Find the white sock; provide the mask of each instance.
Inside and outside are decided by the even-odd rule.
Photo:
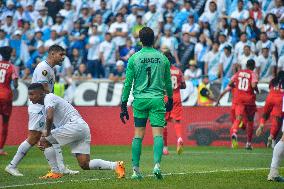
[[[280,140],[275,146],[273,150],[273,155],[271,165],[270,173],[274,175],[271,176],[279,176],[277,175],[278,173],[278,169],[280,165],[280,163],[284,155],[284,142]]]
[[[12,160],[9,165],[11,167],[16,168],[17,166],[29,150],[32,146],[33,145],[30,145],[26,140],[22,142],[18,148],[18,149]]]
[[[63,173],[65,169],[64,160],[63,161],[63,156],[61,148],[59,144],[53,144],[52,146],[55,152],[57,164],[57,166],[59,170],[59,171]]]
[[[59,173],[60,173],[59,169],[57,165],[57,162],[56,155],[55,151],[53,147],[48,147],[50,148],[45,148],[44,152],[45,158],[46,156],[46,160],[47,160],[52,172]]]
[[[160,168],[160,164],[158,163],[156,163],[154,167],[155,169],[158,168],[159,169]]]
[[[89,162],[89,167],[91,170],[94,169],[109,170],[114,170],[116,168],[117,164],[117,162],[106,161],[101,159],[94,159]]]

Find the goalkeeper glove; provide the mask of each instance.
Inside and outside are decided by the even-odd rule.
[[[168,100],[165,106],[167,112],[170,112],[173,108],[173,98],[168,98]]]
[[[129,116],[127,108],[127,102],[122,102],[121,105],[121,109],[120,118],[121,120],[125,125],[126,121],[125,122],[124,117],[128,120],[129,120]]]

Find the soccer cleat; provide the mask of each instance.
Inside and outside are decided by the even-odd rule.
[[[253,150],[251,143],[246,143],[245,149],[248,150]]]
[[[183,142],[182,138],[179,138],[177,142],[177,154],[180,155],[182,154],[183,150]]]
[[[232,142],[231,140],[232,144],[232,148],[234,149],[237,149],[238,148],[238,144],[237,137],[236,135],[232,135]]]
[[[158,179],[160,179],[158,180],[163,179],[163,177],[161,171],[158,167],[156,167],[153,169],[153,173],[157,180]]]
[[[117,163],[117,167],[115,169],[116,175],[117,173],[117,178],[122,179],[120,178],[125,178],[125,166],[123,161],[118,161]]]
[[[4,151],[0,151],[0,157],[1,155],[4,156],[8,155],[8,153]]]
[[[63,172],[64,175],[74,175],[79,174],[79,171],[75,171],[67,168],[65,168]]]
[[[163,148],[163,155],[169,155],[169,152],[167,148]]]
[[[273,140],[270,135],[267,140],[267,148],[273,147],[272,146],[272,142]]]
[[[135,180],[139,180],[143,179],[143,177],[141,173],[136,171],[133,171],[133,173],[131,177],[131,179]]]
[[[64,175],[60,173],[49,172],[45,175],[38,178],[41,179],[58,179],[62,177]]]
[[[273,177],[269,175],[267,180],[270,181],[280,182],[284,182],[284,177],[279,176],[275,177]]]
[[[242,120],[239,124],[239,128],[243,128],[244,125]]]
[[[6,165],[5,171],[10,174],[14,176],[23,176],[23,174],[19,172],[17,168],[13,168],[8,165],[7,167]]]

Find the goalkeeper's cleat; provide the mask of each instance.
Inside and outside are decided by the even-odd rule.
[[[163,150],[163,155],[169,155],[169,152],[167,147],[164,147]]]
[[[64,175],[60,173],[49,172],[45,175],[38,178],[41,179],[58,179],[62,177]]]
[[[284,182],[284,177],[280,176],[273,177],[270,175],[269,174],[267,180],[270,181],[280,182]]]
[[[271,136],[269,136],[267,140],[267,148],[273,147],[272,146],[272,140],[273,140]]]
[[[153,169],[153,173],[157,180],[158,178],[159,180],[162,179],[163,179],[163,178],[160,168],[156,167]]]
[[[135,180],[139,180],[143,179],[143,177],[141,173],[137,171],[133,171],[133,173],[131,177],[131,179]]]
[[[245,149],[248,150],[253,150],[253,148],[251,144],[252,143],[246,143]]]
[[[182,154],[183,150],[183,142],[182,138],[179,138],[177,142],[177,154],[180,155]]]
[[[231,144],[233,149],[237,149],[238,148],[238,144],[237,137],[234,133],[234,135],[232,135],[232,139],[231,143],[233,144]]]
[[[240,121],[239,126],[239,128],[243,128],[244,124],[243,121]]]
[[[23,174],[19,172],[17,168],[14,168],[8,165],[7,167],[6,165],[5,171],[13,176],[23,176]]]
[[[68,168],[65,168],[63,172],[64,175],[74,175],[79,174],[79,171],[75,171]]]
[[[116,175],[117,173],[117,178],[122,179],[120,178],[125,178],[125,166],[123,161],[119,161],[118,160],[117,165],[115,169]]]

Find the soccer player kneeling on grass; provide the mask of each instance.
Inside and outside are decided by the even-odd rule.
[[[44,107],[46,114],[46,136],[43,136],[40,140],[40,146],[43,148],[48,148],[54,144],[60,144],[61,146],[68,145],[71,147],[71,151],[76,157],[79,164],[82,169],[87,170],[100,169],[115,170],[118,178],[125,178],[125,170],[124,163],[121,161],[114,162],[97,159],[90,160],[90,144],[91,140],[90,131],[88,124],[83,120],[81,116],[78,112],[73,106],[63,99],[51,93],[45,95],[44,89],[42,84],[38,83],[32,83],[28,88],[29,98],[32,103],[36,103],[44,105]],[[53,164],[56,164],[56,157],[49,159],[48,163],[52,167]],[[54,123],[55,128],[51,132],[51,128]]]
[[[133,84],[133,92],[134,100],[133,105],[135,128],[135,135],[132,142],[132,158],[133,172],[132,179],[141,179],[142,177],[139,169],[139,165],[143,138],[145,133],[145,129],[148,118],[150,119],[154,141],[154,165],[153,173],[157,179],[162,179],[162,176],[160,166],[163,150],[163,128],[166,124],[165,119],[165,111],[171,111],[173,106],[173,101],[172,97],[173,95],[170,71],[170,62],[163,54],[152,47],[154,43],[154,34],[152,29],[148,27],[145,27],[140,30],[139,35],[140,41],[142,42],[143,48],[139,51],[131,56],[128,63],[122,98],[121,110],[120,117],[123,123],[125,123],[124,117],[129,118],[127,107],[128,98]],[[164,96],[164,91],[166,90],[168,97],[168,101],[165,109]]]

